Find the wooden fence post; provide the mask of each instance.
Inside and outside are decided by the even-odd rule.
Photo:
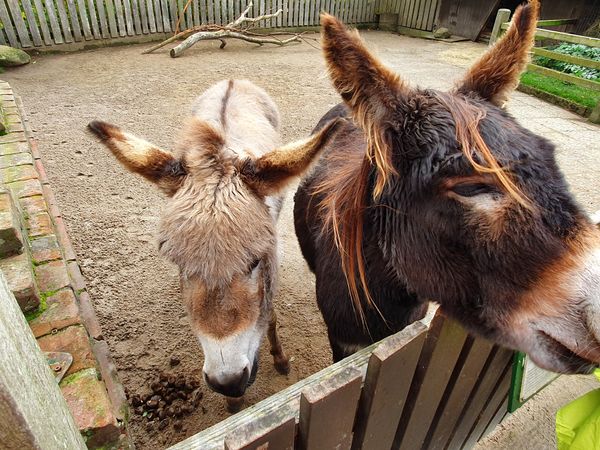
[[[498,40],[500,36],[502,31],[501,26],[504,23],[509,22],[511,11],[503,8],[498,10],[491,35],[490,37],[489,44],[491,47]]]
[[[592,111],[589,117],[589,120],[594,123],[599,124],[600,124],[600,100],[596,105],[594,109]]]
[[[59,388],[13,295],[8,288],[4,275],[0,271],[0,347],[3,362],[0,366],[0,442],[3,448],[27,449],[31,448],[58,449],[85,449],[86,447]]]

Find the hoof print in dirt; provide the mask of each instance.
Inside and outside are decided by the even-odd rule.
[[[151,392],[131,395],[129,399],[135,413],[147,419],[146,430],[163,430],[172,424],[175,431],[183,431],[182,418],[193,413],[200,404],[204,394],[200,389],[200,382],[194,378],[187,378],[182,375],[175,375],[161,372],[156,380],[149,383]],[[202,405],[202,412],[206,414],[206,409]],[[173,364],[173,358],[170,359],[171,366],[180,363]]]

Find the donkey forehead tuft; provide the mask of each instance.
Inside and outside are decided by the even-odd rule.
[[[197,276],[203,279],[208,285],[217,285],[230,282],[236,274],[247,272],[250,265],[256,258],[261,258],[275,246],[275,229],[267,207],[260,199],[253,194],[237,176],[231,177],[214,175],[199,183],[192,179],[188,179],[174,197],[166,204],[160,225],[159,240],[161,253],[178,266],[182,276],[186,278]]]

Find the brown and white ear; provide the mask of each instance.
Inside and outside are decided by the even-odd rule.
[[[375,188],[376,194],[382,190],[389,176],[395,172],[391,159],[391,153],[386,142],[388,124],[402,119],[397,116],[405,110],[406,99],[410,93],[410,88],[398,75],[386,67],[367,50],[357,31],[349,31],[339,20],[323,12],[321,16],[322,32],[322,45],[330,76],[336,89],[350,108],[356,122],[365,132],[367,140],[367,157],[373,160],[378,170],[378,178]]]
[[[88,130],[98,137],[111,151],[115,156],[128,170],[141,175],[155,184],[168,195],[172,196],[177,191],[186,172],[182,164],[169,152],[161,149],[145,140],[124,132],[117,126],[101,121],[92,121],[88,126]]]
[[[463,93],[475,92],[483,98],[500,107],[504,106],[510,94],[518,85],[520,76],[529,61],[529,52],[534,43],[534,38],[539,12],[539,0],[530,0],[527,4],[518,7],[514,14],[509,28],[503,37],[480,58],[471,68],[459,85],[457,91]]]
[[[240,160],[236,165],[243,180],[260,196],[268,196],[280,191],[295,179],[309,170],[334,136],[346,121],[342,118],[337,118],[328,123],[319,131],[306,139],[291,143],[276,149],[258,158]]]

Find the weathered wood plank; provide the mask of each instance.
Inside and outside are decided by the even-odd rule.
[[[133,21],[131,0],[122,0],[123,7],[126,25],[127,35],[131,36],[135,35],[134,25]]]
[[[469,436],[465,441],[462,448],[468,449],[472,448],[488,425],[493,416],[497,413],[501,405],[507,400],[512,376],[512,360],[510,360],[503,372],[492,394],[477,420]]]
[[[193,17],[192,21],[194,26],[198,26],[201,25],[200,12],[199,0],[193,0],[191,5],[190,7],[193,11]],[[235,3],[237,5],[239,10],[239,2],[240,1],[236,0]]]
[[[21,0],[22,11],[24,11],[26,18],[31,37],[35,46],[42,46],[43,44],[36,17],[31,4],[31,0]]]
[[[208,23],[213,24],[214,22],[214,10],[213,1],[215,0],[206,0],[207,5]]]
[[[7,9],[6,8],[4,1],[0,1],[0,20],[5,24],[4,29],[9,43],[11,47],[20,48],[19,41],[15,32]]]
[[[539,20],[537,23],[537,27],[552,26],[559,26],[563,25],[574,24],[576,23],[578,19],[573,18],[571,19],[557,19],[543,20]]]
[[[44,4],[47,14],[48,20],[50,27],[52,39],[55,44],[62,44],[64,41],[62,33],[58,19],[56,14],[56,10],[51,0],[44,0]],[[44,7],[41,7],[39,10],[43,11]],[[0,8],[4,6],[0,5]]]
[[[533,64],[527,64],[527,71],[538,73],[564,81],[580,86],[597,91],[600,91],[600,82],[589,80],[565,73],[544,67]]]
[[[507,23],[510,17],[511,13],[510,9],[502,8],[497,11],[495,20],[492,31],[490,36],[489,45],[492,46],[500,37],[502,33],[502,28],[504,23]]]
[[[21,9],[18,0],[5,0],[9,8],[12,18],[18,37],[20,44],[18,47],[32,47],[33,45],[29,35],[29,32],[21,14]],[[10,19],[6,22],[10,24]]]
[[[492,432],[496,427],[496,426],[500,424],[508,413],[508,402],[509,400],[507,395],[507,397],[498,409],[498,410],[488,425],[479,438],[478,441],[482,439]]]
[[[81,22],[81,26],[83,31],[83,35],[86,40],[90,40],[94,38],[93,37],[88,17],[86,5],[84,0],[77,0],[78,12],[80,16]]]
[[[532,53],[538,56],[541,56],[561,61],[579,65],[591,68],[600,70],[600,61],[593,60],[588,58],[579,57],[560,53],[542,48],[534,47],[532,49]]]
[[[214,5],[214,17],[215,23],[220,25],[223,22],[221,18],[221,0],[213,0],[212,4]],[[256,11],[257,6],[255,3],[254,8]]]
[[[402,332],[384,341],[371,355],[359,404],[352,445],[352,449],[375,450],[391,448],[412,379],[427,332],[427,327],[417,321]]]
[[[593,47],[600,47],[600,39],[581,35],[577,35],[568,33],[550,30],[546,30],[538,28],[536,28],[535,37],[536,40],[545,39],[552,39],[560,41],[574,43],[578,44],[582,44]],[[504,23],[501,25],[501,29],[504,30],[508,29],[510,23]]]
[[[153,32],[152,23],[155,22],[156,32],[163,32],[163,21],[161,8],[161,4],[160,0],[148,0],[149,27],[151,32]],[[151,12],[153,13],[154,21],[149,17]]]
[[[106,13],[108,17],[108,21],[110,30],[111,37],[119,37],[119,30],[117,25],[116,14],[116,8],[113,0],[105,0],[106,9]]]
[[[163,27],[163,31],[166,32],[171,32],[171,23],[169,15],[170,14],[168,0],[160,0],[161,8],[161,12]]]
[[[476,386],[468,400],[465,403],[450,442],[447,448],[460,448],[469,434],[474,424],[481,413],[484,407],[489,401],[491,394],[506,366],[512,360],[513,352],[506,349],[495,346],[492,352]]]
[[[124,11],[122,0],[114,0],[116,17],[117,17],[119,36],[123,37],[127,35],[127,27],[125,22]]]
[[[289,412],[284,409],[281,409],[261,417],[255,421],[236,429],[226,437],[224,445],[225,450],[250,450],[262,448],[269,449],[294,450],[295,430],[296,426],[294,417],[289,417]]]
[[[207,24],[208,22],[207,9],[207,1],[205,0],[200,0],[200,19],[202,24]]]
[[[98,15],[96,9],[95,0],[87,0],[87,4],[89,15],[89,19],[92,29],[93,37],[96,39],[101,39],[102,37],[98,20]]]
[[[282,27],[282,23],[284,14],[283,7],[283,1],[281,0],[276,0],[276,10],[282,10],[282,13],[277,16],[275,26],[278,27]],[[316,0],[318,1],[320,0]]]
[[[38,12],[38,18],[44,41],[45,45],[53,45],[52,38],[52,34],[51,34],[46,15],[44,13],[44,7],[41,0],[34,0],[35,7]]]
[[[7,41],[5,37],[4,30],[4,28],[0,29],[0,45],[7,45]]]
[[[474,338],[470,336],[467,343],[462,350],[467,354],[459,356],[460,371],[455,379],[451,380],[451,391],[448,396],[443,408],[439,410],[436,419],[429,432],[429,437],[424,446],[430,450],[442,450],[446,448],[446,445],[457,423],[461,409],[476,385],[480,375],[493,348],[493,344],[491,342],[481,338]]]
[[[135,34],[140,35],[144,33],[142,25],[142,21],[141,17],[140,10],[141,5],[143,6],[143,0],[135,0],[131,0],[132,12],[134,26],[134,30]],[[140,5],[140,1],[142,2]]]
[[[187,3],[187,8],[186,10],[185,8],[185,12],[186,26],[188,28],[193,28],[194,24],[193,19],[193,0],[189,0],[189,5],[187,0],[185,0],[184,5],[184,8]]]
[[[56,7],[58,10],[61,25],[65,42],[69,43],[73,42],[73,33],[71,29],[71,26],[69,22],[67,13],[65,7],[65,1],[56,1]],[[51,0],[46,2],[47,7],[49,2],[53,9],[54,8],[54,4]]]
[[[172,31],[175,32],[176,28],[176,25],[178,17],[178,11],[177,0],[167,0],[168,6],[169,6],[170,22],[170,26]]]
[[[148,34],[151,30],[150,31],[149,14],[149,9],[151,6],[151,0],[139,0],[140,15],[142,30],[142,34]],[[150,6],[147,4],[150,3]]]
[[[393,448],[406,449],[420,448],[427,437],[429,426],[433,419],[455,369],[459,357],[467,337],[466,331],[457,323],[443,317],[439,311],[433,320],[430,331],[427,336],[411,386],[411,392],[398,427]]]
[[[81,31],[81,27],[79,23],[77,9],[74,0],[66,0],[67,7],[69,14],[70,21],[75,41],[79,41],[83,40],[83,36]]]
[[[298,434],[298,449],[303,450],[340,449],[350,449],[352,438],[352,430],[361,389],[362,372],[352,367],[348,367],[336,375],[326,378],[302,391],[300,402],[300,414]]]
[[[85,445],[62,394],[32,333],[17,303],[9,289],[3,274],[0,274],[0,353],[3,359],[0,368],[0,407],[2,447],[12,449],[52,448],[85,449]]]

